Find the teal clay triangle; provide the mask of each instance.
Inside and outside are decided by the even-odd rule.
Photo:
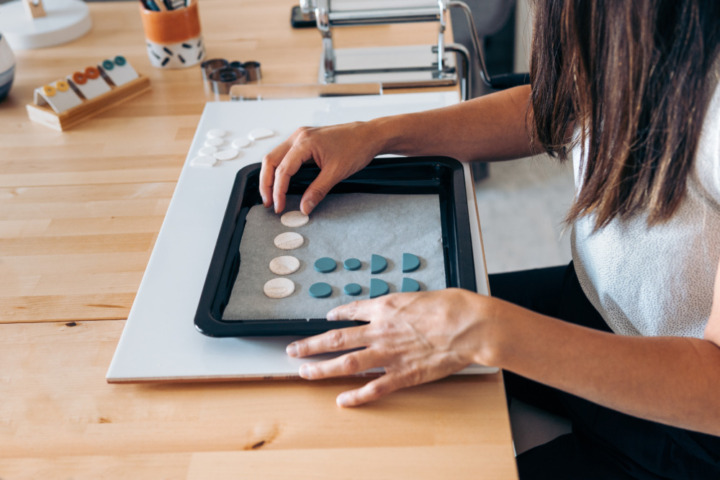
[[[412,272],[416,270],[420,267],[420,259],[415,255],[408,253],[403,253],[402,258],[402,272],[405,273]]]
[[[388,264],[386,259],[379,255],[373,254],[371,257],[371,274],[377,274],[382,272],[386,269]]]
[[[416,280],[409,278],[403,278],[401,286],[401,292],[417,292],[421,289],[420,285]]]
[[[379,279],[370,279],[370,298],[374,298],[379,297],[385,295],[389,292],[389,288],[388,284],[384,281]]]

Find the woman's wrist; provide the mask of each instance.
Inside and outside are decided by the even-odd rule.
[[[492,366],[496,366],[502,355],[505,319],[503,309],[505,305],[511,305],[497,299],[459,288],[451,288],[444,291],[444,315],[448,322],[445,328],[453,334],[452,347],[462,359],[470,363]]]
[[[394,116],[382,117],[365,122],[364,126],[368,129],[368,134],[365,138],[370,138],[373,143],[373,149],[376,155],[391,153],[392,154],[409,154],[412,152],[406,152],[402,146],[405,142],[402,135],[407,132],[408,125],[401,120],[402,115],[396,115]]]
[[[475,354],[472,362],[479,364],[503,368],[503,359],[512,343],[510,331],[513,323],[513,315],[508,310],[512,308],[512,304],[484,295],[476,295],[475,307],[473,309],[478,327]]]

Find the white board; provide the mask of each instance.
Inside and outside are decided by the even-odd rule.
[[[249,164],[260,162],[264,155],[302,125],[318,126],[357,120],[366,120],[391,114],[412,112],[447,106],[458,102],[457,93],[439,93],[420,93],[374,96],[322,98],[244,102],[213,102],[206,105],[152,254],[106,377],[109,383],[270,378],[296,378],[299,366],[309,360],[289,358],[285,353],[285,346],[295,338],[288,337],[258,338],[210,338],[195,330],[194,317],[237,170]],[[203,146],[208,131],[212,129],[228,130],[227,140],[246,135],[256,127],[270,128],[276,133],[273,137],[257,141],[242,150],[239,158],[210,167],[190,167],[190,161]],[[488,292],[473,183],[467,165],[465,171],[478,288],[480,293]],[[498,371],[489,367],[471,366],[462,373],[484,373]]]

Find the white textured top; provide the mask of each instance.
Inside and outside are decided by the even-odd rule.
[[[593,234],[594,215],[583,217],[574,224],[571,241],[574,264],[581,285],[588,298],[614,332],[626,335],[702,337],[711,309],[715,276],[720,256],[720,88],[715,88],[704,123],[693,168],[688,177],[686,196],[673,217],[668,222],[648,228],[646,216],[642,215],[629,221],[614,220],[604,228]],[[573,152],[576,191],[582,184],[580,149],[579,145]],[[715,78],[719,78],[720,69],[715,68]]]

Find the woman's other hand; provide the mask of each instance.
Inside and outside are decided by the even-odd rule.
[[[352,351],[330,360],[301,365],[300,377],[313,380],[355,374],[377,367],[384,368],[385,374],[356,390],[343,393],[336,398],[338,405],[348,407],[370,402],[398,389],[436,380],[458,371],[473,363],[483,363],[483,341],[485,324],[482,320],[484,303],[493,300],[460,288],[429,292],[394,294],[375,299],[358,301],[336,308],[328,313],[327,320],[360,320],[370,322],[365,325],[334,330],[289,344],[287,351],[290,356],[303,357],[329,352]]]

